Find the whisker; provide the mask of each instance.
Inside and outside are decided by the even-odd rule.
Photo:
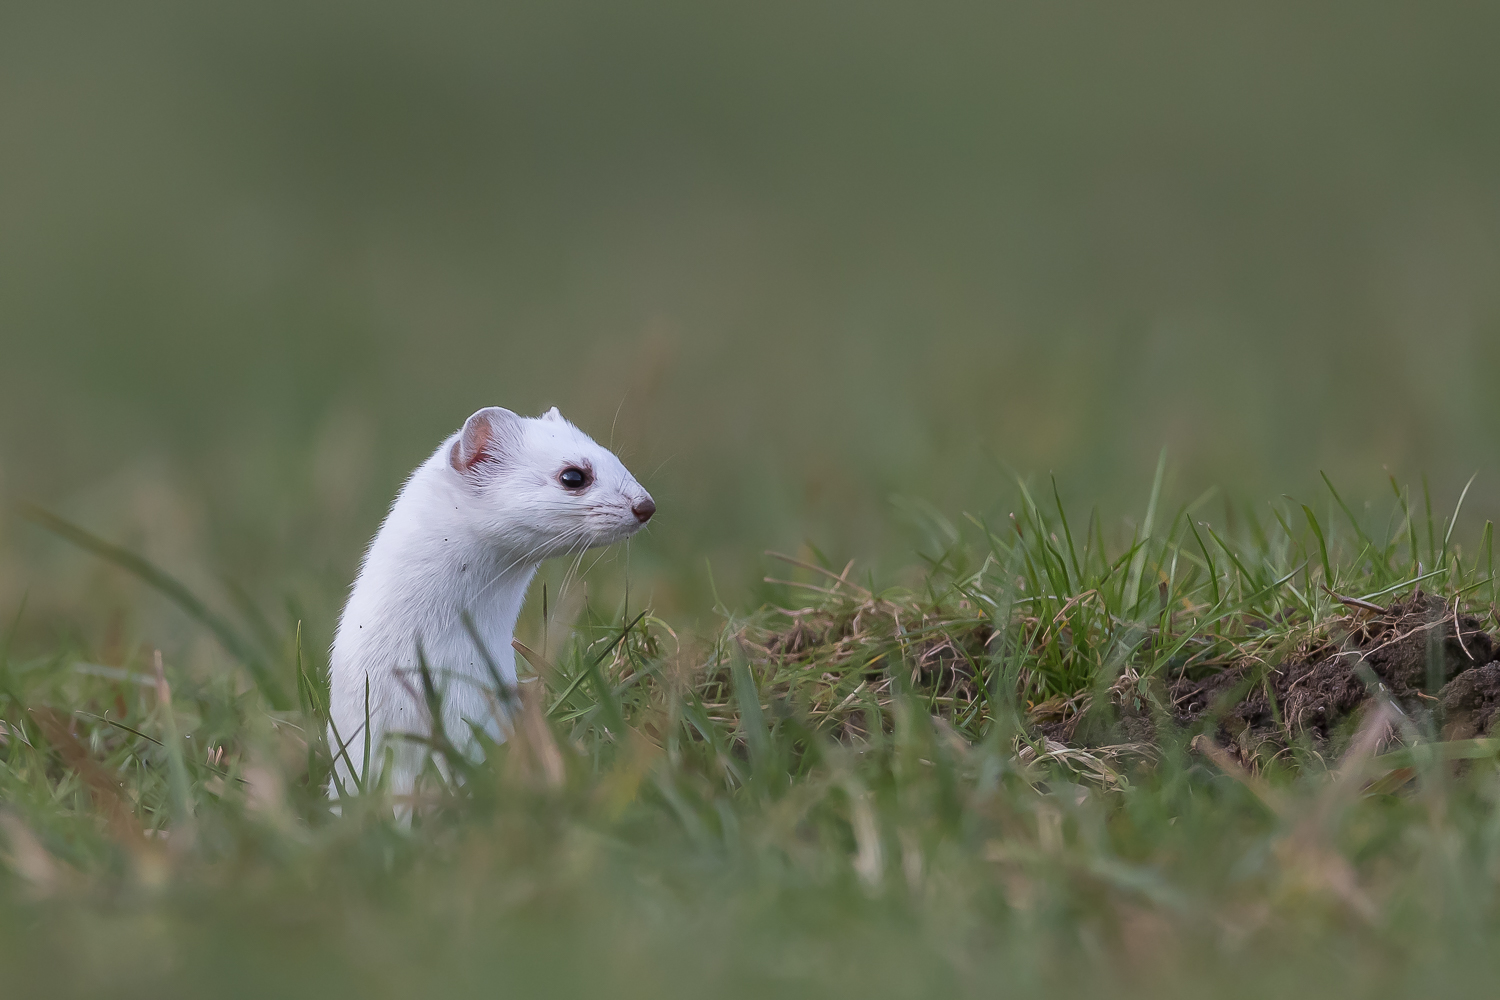
[[[568,541],[568,546],[564,551],[570,551],[574,542],[570,540],[575,535],[581,538],[588,532],[588,525],[578,525],[558,538],[544,540],[503,566],[492,579],[482,586],[472,599],[471,603],[476,603],[490,588],[510,574],[511,571],[545,549],[564,541]]]

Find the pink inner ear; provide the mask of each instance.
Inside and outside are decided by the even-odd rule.
[[[488,419],[481,417],[469,419],[450,453],[450,463],[455,470],[461,472],[469,472],[479,463],[488,457],[488,451],[493,439],[493,430]]]

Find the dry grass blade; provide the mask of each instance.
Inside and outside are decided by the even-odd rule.
[[[134,844],[143,840],[142,830],[131,809],[120,795],[118,777],[105,770],[89,753],[72,731],[72,717],[49,707],[32,707],[29,713],[67,767],[75,772],[83,782],[95,806],[99,810],[112,834],[123,843]]]
[[[1378,750],[1395,736],[1397,725],[1401,717],[1399,710],[1385,698],[1378,699],[1362,721],[1335,773],[1335,780],[1329,791],[1337,790],[1345,793],[1363,779],[1368,765]]]
[[[1385,613],[1386,609],[1380,605],[1361,599],[1340,594],[1334,591],[1325,584],[1319,584],[1322,590],[1345,606],[1354,609],[1379,614]]]
[[[765,555],[782,561],[794,566],[823,575],[835,581],[835,586],[844,586],[868,598],[873,598],[873,592],[851,581],[847,577],[854,564],[852,560],[848,563],[842,573],[836,574],[829,570],[811,563],[767,549]],[[771,581],[767,582],[791,583],[791,581]]]
[[[545,682],[549,682],[556,674],[555,668],[546,658],[531,649],[519,640],[512,639],[511,646],[517,651]]]
[[[508,764],[525,783],[533,787],[561,788],[566,780],[566,762],[547,718],[543,703],[545,692],[539,683],[519,685],[518,695],[521,705],[519,724],[511,727],[511,745],[507,758]],[[546,659],[517,640],[512,640],[512,647],[545,679],[556,675],[554,668]]]
[[[1281,817],[1286,818],[1290,811],[1283,797],[1266,783],[1264,779],[1248,770],[1205,733],[1192,738],[1190,749],[1203,755],[1213,762],[1222,772],[1233,778],[1248,789],[1271,811]]]
[[[1155,749],[1146,744],[1132,743],[1086,749],[1072,747],[1052,739],[1043,739],[1040,752],[1030,744],[1020,741],[1015,758],[1022,764],[1031,764],[1049,761],[1063,765],[1081,777],[1094,782],[1107,789],[1118,789],[1127,785],[1128,781],[1123,772],[1123,765],[1128,758],[1149,759],[1155,756]]]
[[[0,857],[12,870],[29,884],[33,894],[44,897],[52,894],[58,889],[65,871],[62,865],[42,844],[20,816],[7,807],[0,807],[0,831],[4,832],[7,849]]]

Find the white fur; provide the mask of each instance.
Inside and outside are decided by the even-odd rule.
[[[341,618],[331,654],[331,740],[341,781],[352,790],[351,776],[363,772],[367,734],[371,779],[378,779],[384,753],[391,752],[390,790],[398,795],[410,793],[429,753],[420,743],[392,737],[403,732],[428,737],[430,729],[418,662],[418,646],[442,695],[443,730],[463,753],[477,755],[471,723],[501,741],[507,725],[489,668],[462,620],[467,612],[506,685],[517,682],[511,637],[529,585],[542,560],[625,539],[644,524],[632,510],[651,499],[616,457],[552,410],[540,418],[522,418],[504,409],[480,410],[413,472],[368,550]],[[589,488],[570,492],[557,477],[569,466],[593,471]],[[484,447],[476,457],[468,447],[476,442]],[[344,743],[348,760],[338,753],[338,738]]]

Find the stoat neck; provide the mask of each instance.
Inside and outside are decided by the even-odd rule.
[[[462,498],[455,497],[441,470],[428,467],[408,485],[376,539],[356,590],[373,583],[370,602],[360,601],[366,623],[374,617],[377,629],[419,639],[429,658],[442,659],[446,666],[485,676],[489,667],[477,654],[463,616],[469,616],[489,656],[512,683],[515,676],[511,640],[528,588],[540,565],[540,559],[522,559],[481,534],[464,510]]]

